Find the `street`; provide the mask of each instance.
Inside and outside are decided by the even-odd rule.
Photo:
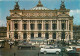
[[[43,54],[39,53],[39,49],[38,48],[33,50],[27,49],[23,49],[19,50],[18,51],[17,46],[12,46],[11,50],[8,44],[5,44],[7,45],[3,48],[0,48],[0,56],[58,56],[55,54]]]

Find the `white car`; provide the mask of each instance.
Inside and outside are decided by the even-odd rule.
[[[41,45],[38,47],[42,48],[46,48],[53,47],[52,45]]]
[[[72,51],[74,49],[70,47],[68,47],[64,48],[68,51]]]
[[[44,47],[46,48],[41,48],[40,51],[40,53],[45,53],[43,54],[50,53],[54,53],[59,54],[61,51],[61,49],[57,48],[50,47],[48,48]]]

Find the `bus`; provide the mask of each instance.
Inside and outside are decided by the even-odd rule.
[[[4,47],[5,45],[5,41],[4,40],[0,40],[0,47]]]

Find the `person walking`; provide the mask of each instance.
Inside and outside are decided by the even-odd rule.
[[[10,43],[10,50],[12,47],[12,43]]]

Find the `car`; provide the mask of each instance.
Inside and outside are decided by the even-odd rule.
[[[80,46],[69,46],[71,47],[78,52],[80,52]]]
[[[80,39],[76,42],[80,43]]]
[[[50,53],[54,53],[59,54],[61,51],[61,49],[52,47],[44,47],[46,48],[42,48],[40,49],[40,53],[44,53],[45,54]]]
[[[74,49],[70,47],[63,47],[67,50],[65,51],[72,51]]]
[[[5,41],[4,40],[0,40],[0,47],[4,47],[5,45]]]
[[[45,45],[41,45],[38,47],[43,48],[45,47]]]
[[[41,48],[45,48],[46,46],[46,48],[53,47],[53,45],[44,45],[46,44],[38,46]]]
[[[73,51],[69,51],[67,52],[68,56],[80,56],[80,53],[75,51],[76,50],[71,50]]]

